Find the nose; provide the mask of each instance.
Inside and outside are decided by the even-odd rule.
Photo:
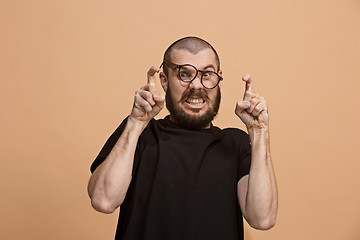
[[[201,82],[201,74],[197,74],[196,78],[190,82],[190,86],[189,86],[190,88],[195,90],[203,88],[203,86]]]

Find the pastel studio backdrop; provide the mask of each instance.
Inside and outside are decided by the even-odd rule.
[[[246,240],[319,240],[360,240],[359,144],[360,28],[360,2],[356,0],[252,1],[114,1],[74,0],[70,1],[20,0],[11,1],[1,0],[0,5],[0,96],[1,114],[0,239],[113,239],[119,210],[109,216],[92,210],[86,189],[90,175],[89,167],[106,140],[131,109],[134,92],[146,83],[146,72],[151,65],[160,65],[163,53],[170,43],[184,36],[195,35],[211,42],[220,55],[223,74],[221,110],[214,123],[221,127],[245,127],[234,114],[235,102],[242,97],[244,85],[240,77],[248,72],[254,79],[254,90],[266,97],[269,107],[271,126],[271,149],[279,187],[279,210],[277,225],[268,232],[256,231],[245,225]],[[167,115],[165,108],[159,117]],[[163,91],[157,82],[158,92]]]

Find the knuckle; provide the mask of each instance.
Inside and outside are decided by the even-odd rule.
[[[145,94],[146,99],[147,98],[151,98],[152,96],[152,94],[150,92],[146,91]]]
[[[152,106],[149,105],[149,103],[146,107],[146,110],[149,112],[153,111],[152,110]]]

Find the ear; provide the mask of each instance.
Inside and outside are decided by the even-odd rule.
[[[222,76],[222,70],[218,70],[220,71],[218,73],[221,78]],[[221,87],[222,81],[220,81],[218,85],[219,87],[220,89]]]
[[[160,82],[164,91],[166,92],[168,87],[168,80],[164,72],[162,72],[159,74]]]

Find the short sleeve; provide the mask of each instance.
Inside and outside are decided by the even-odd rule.
[[[111,151],[121,135],[126,125],[127,119],[126,117],[118,127],[108,139],[101,150],[96,158],[93,162],[90,168],[91,173],[93,173],[98,166],[105,160]]]
[[[249,174],[251,162],[251,146],[249,137],[247,133],[244,132],[243,131],[239,140],[239,146],[238,144],[239,150],[239,155],[238,176],[238,180],[239,180],[244,176],[248,174]]]

